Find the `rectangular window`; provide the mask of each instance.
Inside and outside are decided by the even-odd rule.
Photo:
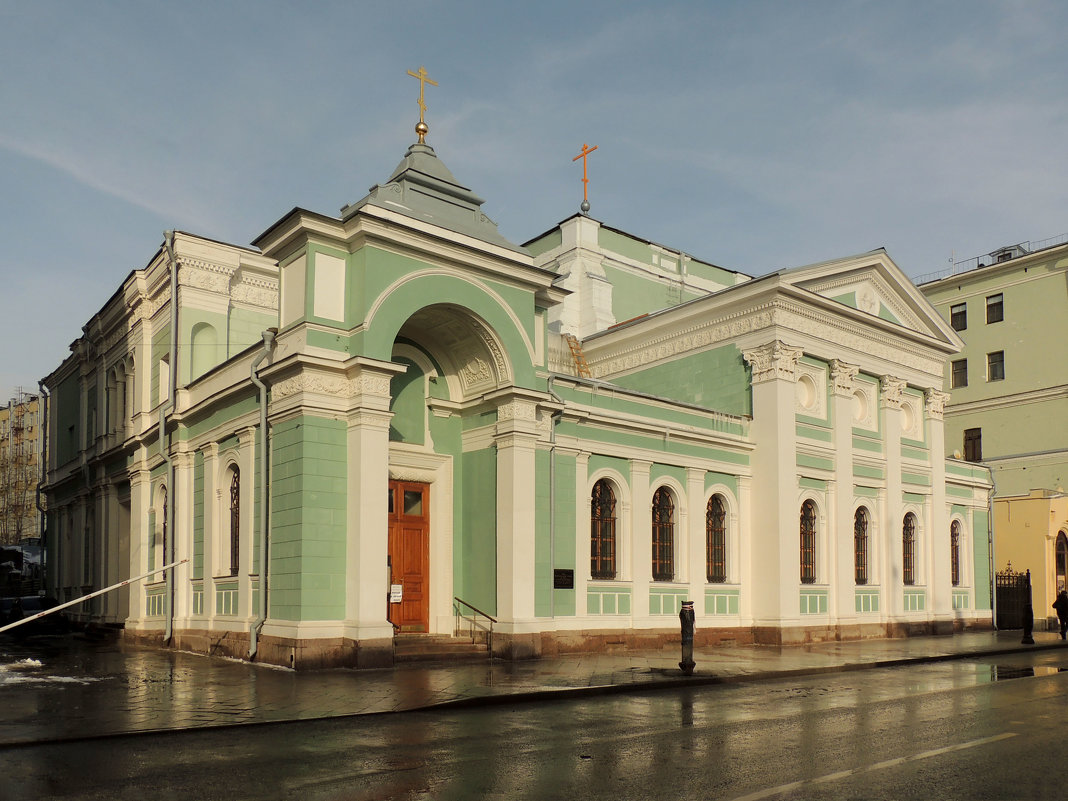
[[[981,428],[965,429],[963,433],[964,457],[967,461],[977,462],[982,460]]]
[[[956,388],[965,387],[968,385],[967,374],[967,359],[953,360],[951,366],[951,375],[950,388]]]
[[[1004,319],[1003,296],[1000,292],[999,294],[986,297],[986,321],[988,324],[1002,321]]]
[[[967,330],[967,303],[962,303],[951,306],[951,325],[954,330],[959,331]]]
[[[1005,378],[1004,351],[999,351],[987,354],[987,381],[999,381]]]

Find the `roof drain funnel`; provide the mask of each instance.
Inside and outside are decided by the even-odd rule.
[[[267,387],[257,376],[258,367],[270,354],[274,347],[277,328],[270,328],[262,332],[263,348],[251,363],[250,376],[252,383],[257,387],[259,400],[259,448],[260,452],[259,479],[257,483],[257,491],[260,511],[259,572],[259,609],[256,619],[250,624],[248,660],[254,660],[258,649],[258,638],[267,617],[268,557],[269,524],[268,507],[268,468]]]

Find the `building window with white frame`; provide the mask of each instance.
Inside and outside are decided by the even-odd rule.
[[[240,470],[235,466],[230,470],[231,476],[229,494],[229,571],[230,576],[235,576],[239,573],[240,555],[241,487],[240,482]]]
[[[856,585],[866,585],[868,581],[868,513],[866,507],[861,507],[856,510],[854,518],[854,549],[855,581]]]
[[[800,520],[800,583],[811,584],[816,582],[816,506],[812,500],[806,500],[801,507]]]
[[[1003,294],[999,293],[986,298],[986,321],[988,324],[1002,321],[1004,318],[1004,307]]]
[[[1004,351],[991,352],[987,354],[987,378],[988,382],[1004,380],[1005,376]]]
[[[959,331],[967,330],[967,304],[965,303],[951,305],[951,325],[954,330]]]
[[[654,581],[672,581],[674,577],[674,504],[670,490],[665,487],[660,487],[654,492],[652,507],[652,572]]]
[[[955,587],[960,585],[960,551],[961,529],[959,521],[955,520],[951,524],[950,540],[951,554],[951,584]]]
[[[711,583],[722,583],[726,581],[726,506],[722,497],[717,494],[709,498],[706,508],[706,568],[707,580]]]
[[[607,479],[600,479],[595,483],[591,496],[591,577],[595,579],[616,579],[616,528],[617,524],[616,511],[617,500],[611,484]]]
[[[951,361],[951,365],[950,388],[956,388],[966,387],[968,385],[967,366],[967,359],[960,359]]]
[[[903,550],[903,583],[910,586],[915,584],[915,556],[916,518],[914,514],[910,512],[905,515],[903,522],[902,536]]]

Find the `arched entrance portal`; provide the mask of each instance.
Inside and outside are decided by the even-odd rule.
[[[391,360],[407,369],[391,380],[389,476],[389,553],[391,592],[388,617],[398,632],[450,632],[453,626],[453,597],[458,597],[481,608],[496,607],[496,469],[492,435],[495,405],[485,397],[511,384],[511,370],[499,341],[487,324],[462,307],[440,304],[415,312],[400,329],[392,346]]]

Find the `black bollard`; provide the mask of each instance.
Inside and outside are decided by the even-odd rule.
[[[683,601],[679,614],[681,631],[682,660],[678,665],[685,675],[692,675],[696,664],[693,659],[693,645],[695,622],[695,615],[692,601]]]
[[[1034,622],[1033,617],[1033,607],[1031,603],[1028,603],[1023,606],[1022,615],[1022,620],[1024,633],[1021,642],[1023,644],[1034,644],[1035,642],[1032,635]]]

